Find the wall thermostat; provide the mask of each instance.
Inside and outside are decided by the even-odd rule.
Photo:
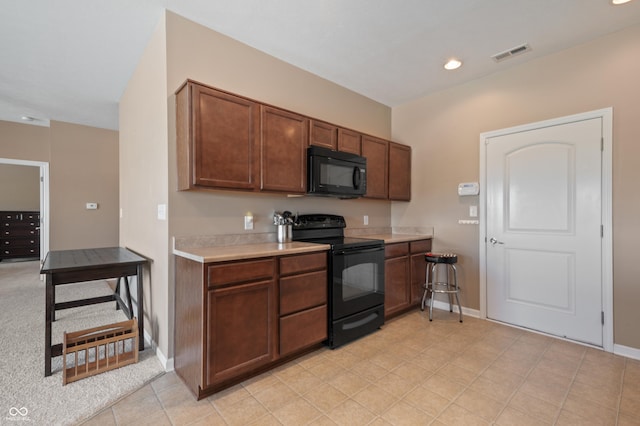
[[[479,193],[479,184],[476,182],[469,182],[465,183],[460,183],[458,186],[458,194],[459,196],[463,196],[478,195]]]

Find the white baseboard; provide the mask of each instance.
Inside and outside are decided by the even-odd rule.
[[[471,309],[463,306],[462,309],[463,316],[466,315],[471,317],[480,318],[480,314],[479,310]],[[447,302],[436,300],[434,300],[434,309],[449,311],[449,305]],[[454,304],[453,307],[453,312],[459,313],[458,306]],[[428,305],[429,301],[427,299],[427,304],[425,307],[425,312],[429,309]]]
[[[634,348],[629,347],[617,344],[614,344],[614,346],[613,350],[614,354],[638,360],[640,360],[640,349]]]
[[[167,358],[165,354],[159,349],[155,341],[153,341],[151,336],[145,328],[144,333],[145,347],[151,348],[160,362],[166,372],[174,371],[174,358]]]

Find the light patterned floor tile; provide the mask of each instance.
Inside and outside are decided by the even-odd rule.
[[[88,420],[85,425],[117,425],[132,424],[157,426],[174,424],[197,425],[333,425],[369,425],[373,426],[408,425],[540,425],[575,425],[608,424],[621,426],[640,425],[640,362],[579,345],[495,323],[466,317],[463,324],[457,323],[457,315],[439,311],[437,319],[430,323],[425,312],[413,312],[391,320],[379,331],[335,350],[323,348],[198,402],[175,372],[168,373]]]

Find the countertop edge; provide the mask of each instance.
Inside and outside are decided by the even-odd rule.
[[[433,239],[433,235],[423,234],[367,234],[362,236],[358,235],[353,235],[364,238],[378,239],[383,240],[387,244],[407,242],[423,240],[428,239]]]
[[[231,246],[225,246],[198,248],[173,249],[173,254],[188,259],[201,263],[220,262],[224,261],[243,260],[263,257],[280,256],[318,252],[329,250],[330,246],[326,244],[316,244],[300,242],[292,242],[290,243],[272,243],[246,244]]]

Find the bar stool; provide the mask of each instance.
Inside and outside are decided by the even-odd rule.
[[[459,289],[457,281],[457,270],[455,264],[457,261],[457,255],[452,253],[432,253],[430,252],[425,254],[426,268],[426,279],[424,285],[424,291],[421,304],[421,310],[425,310],[426,300],[429,293],[431,294],[429,309],[429,320],[432,321],[432,314],[434,297],[435,293],[447,294],[449,298],[450,312],[453,312],[452,305],[452,297],[454,293],[459,310],[459,321],[463,323],[462,311],[459,299]],[[438,265],[443,265],[446,271],[446,281],[437,281],[436,271]],[[450,279],[450,271],[452,271],[453,280]]]

